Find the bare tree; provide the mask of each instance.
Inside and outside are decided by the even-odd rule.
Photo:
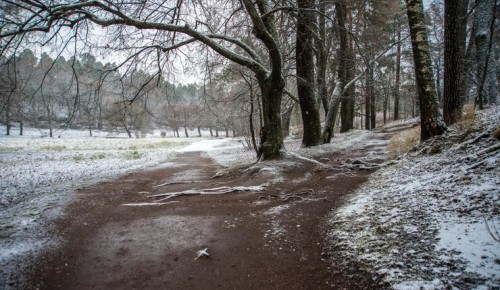
[[[225,58],[247,68],[253,72],[261,90],[263,119],[259,149],[259,157],[266,158],[279,155],[283,145],[280,112],[281,101],[285,84],[282,55],[276,31],[275,14],[282,10],[275,9],[268,0],[253,0],[230,1],[224,4],[226,9],[221,9],[225,14],[223,19],[213,19],[214,25],[207,24],[204,3],[198,2],[189,3],[192,14],[181,13],[189,4],[179,0],[174,7],[165,5],[163,1],[132,2],[112,1],[54,1],[49,4],[43,1],[19,0],[13,4],[23,11],[17,15],[23,17],[18,22],[7,15],[3,18],[4,25],[0,34],[2,54],[8,52],[29,35],[46,34],[48,39],[55,39],[69,30],[75,39],[90,41],[85,35],[80,35],[95,25],[107,29],[108,42],[99,46],[129,51],[128,63],[140,56],[150,61],[153,67],[157,67],[159,76],[169,56],[177,49],[195,42],[202,43]],[[251,41],[262,47],[266,54],[264,59],[249,45],[248,39],[240,37],[241,29],[251,29],[255,37]],[[1,0],[9,5],[14,2]]]

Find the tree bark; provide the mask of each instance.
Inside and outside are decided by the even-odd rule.
[[[400,79],[401,67],[401,27],[398,19],[397,24],[397,41],[396,62],[396,73],[395,71],[396,76],[394,92],[394,120],[398,120],[400,117],[399,113],[400,93],[400,87],[401,83]]]
[[[373,104],[374,98],[374,89],[373,68],[368,66],[365,81],[366,79],[366,83],[365,110],[365,130],[369,130],[373,128],[372,120],[373,108],[371,108],[375,105]]]
[[[412,43],[412,48],[415,67],[415,73],[420,107],[421,127],[421,141],[425,140],[434,136],[443,134],[446,130],[446,126],[439,111],[431,59],[429,51],[429,45],[428,41],[422,0],[406,0],[407,6],[407,12]]]
[[[343,63],[338,66],[342,68],[341,83],[345,85],[352,77],[352,67],[354,63],[351,48],[349,44],[346,21],[347,21],[347,9],[344,1],[335,2],[337,20],[338,32],[340,43],[339,52],[340,52],[338,61]],[[353,128],[354,108],[353,92],[350,88],[348,92],[343,92],[340,102],[341,118],[341,127],[340,132],[346,132]]]
[[[283,135],[284,137],[288,137],[290,134],[290,125],[291,117],[293,110],[295,106],[295,102],[294,104],[290,105],[285,111],[282,116],[282,127]]]
[[[297,89],[303,123],[303,131],[302,146],[305,147],[315,146],[321,144],[321,125],[319,113],[319,107],[316,96],[315,87],[314,41],[316,18],[314,10],[315,6],[314,0],[297,0],[298,13],[297,18],[296,47],[296,62],[297,84]]]
[[[476,51],[477,72],[476,77],[479,84],[477,101],[479,104],[479,109],[483,109],[485,104],[498,104],[498,81],[496,77],[496,68],[495,59],[492,52],[492,43],[496,5],[495,0],[477,0],[476,11],[474,23],[474,27]]]
[[[327,36],[326,25],[326,10],[327,0],[320,0],[319,6],[318,25],[319,30],[318,32],[320,40],[316,41],[317,61],[316,60],[317,71],[316,80],[316,84],[318,91],[318,103],[323,106],[324,112],[326,117],[328,110],[328,92],[327,79],[326,75],[328,62],[328,57],[331,44],[330,38]]]
[[[466,26],[467,6],[468,0],[445,0],[445,21],[444,44],[444,80],[443,103],[443,111],[444,121],[449,125],[453,124],[461,120],[462,112],[462,99],[461,84],[466,77],[463,73],[463,59],[465,54],[466,38]]]

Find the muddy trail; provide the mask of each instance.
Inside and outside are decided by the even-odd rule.
[[[376,281],[355,267],[341,268],[342,261],[337,261],[323,246],[322,224],[326,215],[343,204],[346,196],[354,192],[375,169],[364,165],[384,162],[386,141],[378,145],[370,145],[354,151],[332,152],[315,159],[327,166],[291,156],[281,160],[269,161],[219,177],[214,177],[219,167],[201,152],[179,153],[176,158],[159,168],[130,174],[121,178],[78,190],[73,202],[66,206],[61,218],[46,221],[54,225],[51,234],[63,241],[59,248],[46,250],[36,261],[29,285],[41,289],[283,289],[373,289],[379,287]],[[280,163],[282,182],[270,183],[268,171]],[[207,190],[204,195],[185,195],[164,199],[174,192],[190,193],[192,189]],[[375,139],[388,140],[394,132],[373,133]],[[214,194],[229,189],[251,190]],[[197,251],[207,249],[208,257]]]

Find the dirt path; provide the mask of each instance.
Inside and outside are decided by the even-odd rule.
[[[123,204],[150,202],[155,200],[148,195],[198,188],[261,185],[268,181],[265,175],[249,170],[225,177],[213,178],[218,166],[199,152],[189,152],[180,154],[163,168],[130,174],[122,178],[80,190],[74,202],[65,208],[65,215],[57,221],[53,234],[64,241],[60,248],[46,251],[37,262],[30,285],[43,289],[247,289],[358,289],[375,288],[375,282],[354,268],[344,269],[333,267],[322,246],[322,225],[324,217],[333,209],[341,205],[347,196],[366,180],[371,170],[354,170],[342,167],[348,160],[370,158],[370,162],[382,162],[381,153],[385,144],[367,147],[347,154],[331,153],[318,160],[333,167],[329,169],[319,168],[315,163],[295,159],[283,172],[284,182],[267,187],[263,193],[252,192],[176,197],[174,203],[152,206],[128,206]],[[198,250],[208,248],[209,258],[196,259]],[[391,133],[377,133],[376,138],[387,140]],[[261,165],[259,173],[266,170]],[[341,260],[334,264],[343,265]]]

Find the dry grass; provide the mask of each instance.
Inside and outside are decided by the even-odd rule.
[[[463,129],[470,129],[474,126],[476,118],[476,113],[475,108],[473,104],[467,104],[464,106],[464,110],[463,115],[461,121],[456,124],[458,126],[462,128]]]
[[[416,146],[419,141],[420,137],[420,126],[414,128],[403,131],[394,135],[391,139],[388,146],[388,151],[390,158],[394,158],[409,151]]]

